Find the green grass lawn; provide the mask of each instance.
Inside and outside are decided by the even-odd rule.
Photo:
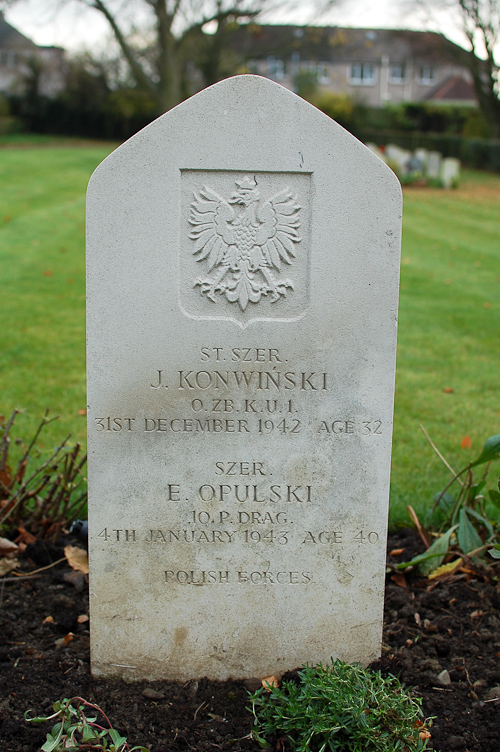
[[[0,297],[0,411],[7,415],[14,407],[25,408],[28,418],[16,421],[28,435],[48,407],[51,414],[60,414],[60,420],[44,430],[44,442],[48,449],[71,432],[74,440],[85,441],[85,416],[78,413],[85,408],[85,292],[84,219],[86,186],[92,171],[111,149],[111,145],[54,146],[52,142],[40,147],[28,148],[33,144],[21,142],[19,148],[0,148],[0,277],[2,281],[2,293]]]
[[[499,394],[500,370],[500,176],[468,171],[464,175],[460,188],[454,191],[405,189],[400,304],[391,498],[391,519],[404,519],[404,509],[408,503],[421,510],[451,476],[429,446],[418,425],[423,425],[440,449],[457,470],[477,455],[488,436],[500,433],[500,407]],[[461,449],[462,439],[468,435],[472,441],[471,449]],[[494,471],[500,472],[497,462]]]
[[[421,513],[450,475],[432,451],[419,427],[422,423],[453,466],[461,466],[478,453],[487,437],[500,432],[500,404],[498,398],[500,367],[500,176],[466,172],[459,190],[405,189],[404,227],[391,498],[391,521],[405,521],[407,503]],[[0,411],[7,415],[15,406],[26,409],[26,415],[18,419],[20,431],[27,437],[47,408],[61,419],[46,428],[44,442],[48,450],[71,432],[74,440],[85,442],[85,352],[84,213],[85,191],[91,172],[114,146],[43,139],[0,143],[0,269],[2,292],[0,299]],[[471,449],[460,448],[465,435],[472,439]]]

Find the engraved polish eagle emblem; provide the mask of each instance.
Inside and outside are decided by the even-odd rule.
[[[258,303],[263,296],[268,296],[273,303],[286,296],[288,289],[294,289],[292,280],[276,278],[275,273],[281,271],[283,263],[289,266],[296,255],[296,244],[301,241],[298,231],[300,224],[300,207],[297,202],[297,197],[287,187],[261,203],[261,196],[255,177],[248,175],[235,183],[237,191],[227,200],[207,185],[195,192],[190,208],[189,223],[192,227],[189,237],[194,243],[193,253],[198,262],[206,261],[208,276],[196,279],[193,286],[200,288],[200,293],[215,303],[217,294],[225,297],[228,302],[237,303],[244,312],[249,302]]]

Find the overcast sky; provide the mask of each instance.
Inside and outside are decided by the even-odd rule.
[[[94,10],[86,9],[76,0],[62,4],[59,0],[19,0],[5,12],[6,20],[39,45],[53,45],[60,46],[72,51],[97,49],[106,44],[106,40],[110,32],[107,23],[100,13]],[[409,9],[413,4],[412,0],[345,0],[321,19],[321,23],[335,25],[368,28],[400,28],[421,29],[428,28],[440,31],[458,43],[462,43],[462,37],[452,22],[443,14],[430,18],[424,14],[410,13]],[[285,14],[275,14],[268,19],[272,22],[304,23],[310,20],[310,15],[307,9],[311,7],[310,1],[304,0],[300,7],[292,13]],[[129,10],[133,3],[126,3]]]

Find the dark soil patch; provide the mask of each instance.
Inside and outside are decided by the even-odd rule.
[[[35,752],[44,741],[47,727],[29,726],[23,718],[27,708],[40,715],[48,715],[55,700],[78,695],[96,703],[106,712],[113,725],[127,736],[130,744],[143,744],[153,752],[175,752],[215,750],[260,750],[249,737],[252,721],[245,682],[210,682],[205,679],[182,685],[166,682],[131,684],[92,680],[89,668],[89,623],[80,623],[77,617],[88,614],[88,593],[83,577],[74,574],[64,562],[48,570],[25,579],[8,576],[0,580],[0,752]],[[425,716],[435,716],[430,748],[442,752],[500,752],[500,700],[493,699],[500,696],[500,591],[496,580],[484,573],[463,572],[456,577],[437,583],[416,580],[396,583],[389,574],[387,580],[383,657],[374,667],[399,676],[415,695],[422,697]],[[404,530],[390,537],[388,550],[405,549],[397,558],[389,556],[389,562],[407,560],[422,549],[413,531]],[[24,567],[27,572],[62,557],[60,551],[29,547]],[[56,641],[73,631],[74,639],[62,647]],[[452,682],[445,686],[437,677],[446,669]],[[143,694],[147,688],[160,694],[152,699]]]

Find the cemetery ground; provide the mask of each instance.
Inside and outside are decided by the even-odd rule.
[[[255,689],[254,683],[194,681],[178,684],[166,682],[127,684],[123,682],[92,680],[89,663],[88,596],[86,576],[69,568],[62,549],[38,541],[26,550],[20,572],[25,578],[6,576],[0,583],[0,735],[2,752],[36,752],[54,723],[32,726],[25,721],[24,714],[49,716],[55,700],[79,696],[99,705],[116,728],[133,744],[143,744],[152,752],[207,752],[214,750],[259,752],[260,746],[251,738],[252,722],[248,689]],[[465,566],[461,572],[436,580],[387,573],[382,659],[372,667],[398,676],[416,697],[423,697],[423,715],[433,718],[429,749],[445,752],[497,752],[500,693],[500,593],[497,587],[500,563],[486,570]],[[415,531],[404,529],[389,535],[388,561],[391,566],[423,550]],[[273,739],[275,750],[287,752],[292,748],[285,740]],[[61,559],[60,563],[41,572],[37,570]]]
[[[423,518],[436,491],[442,489],[449,475],[419,429],[421,423],[452,465],[459,468],[478,455],[486,438],[499,431],[499,407],[496,399],[500,361],[497,342],[500,309],[498,176],[466,172],[458,190],[406,189],[391,504],[392,526],[406,521],[407,503]],[[110,145],[49,143],[18,143],[0,151],[0,195],[5,214],[0,218],[2,279],[0,348],[2,409],[8,415],[14,406],[27,409],[19,418],[20,435],[28,438],[46,408],[62,416],[43,431],[42,458],[71,431],[73,441],[85,442],[83,196],[90,172],[109,151]],[[29,752],[44,740],[45,729],[26,726],[24,710],[49,714],[53,701],[76,694],[97,702],[132,743],[141,743],[153,750],[259,749],[250,737],[251,721],[245,683],[127,684],[91,680],[89,668],[86,577],[70,570],[61,551],[40,540],[27,547],[21,562],[26,578],[7,575],[0,581],[0,661],[0,734],[5,752]],[[391,569],[387,574],[386,617],[381,671],[397,673],[424,702],[425,716],[435,716],[430,746],[442,752],[455,749],[477,752],[496,751],[500,660],[498,564],[490,564],[488,571],[467,561],[458,570],[435,581]],[[388,549],[391,568],[423,549],[415,532],[404,529],[392,533]],[[275,740],[278,750],[287,749],[286,742]]]

